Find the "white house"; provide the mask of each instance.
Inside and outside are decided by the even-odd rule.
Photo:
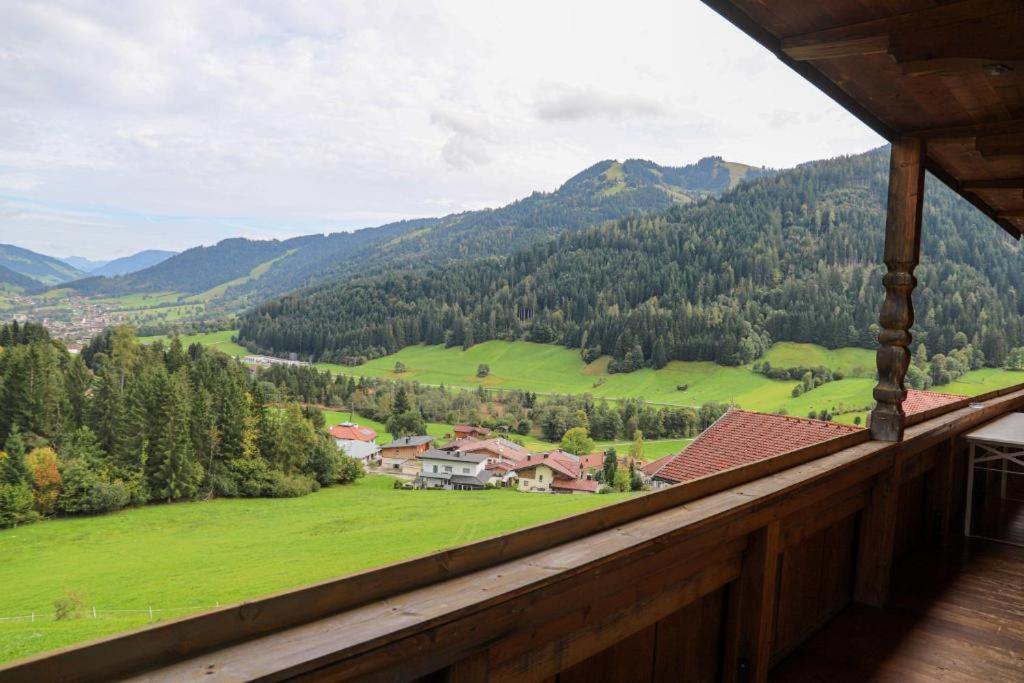
[[[336,440],[336,446],[348,456],[361,461],[364,465],[379,464],[381,459],[381,447],[374,442],[366,442],[355,440]]]
[[[492,474],[486,468],[488,457],[484,454],[449,452],[436,449],[429,449],[417,455],[421,468],[420,473],[414,483],[423,488],[440,488],[462,490],[480,489],[485,487]]]

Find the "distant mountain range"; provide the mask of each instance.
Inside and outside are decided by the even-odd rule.
[[[189,249],[158,264],[121,277],[103,277],[101,272],[67,285],[85,294],[115,295],[142,292],[172,291],[190,294],[215,291],[216,299],[242,306],[302,288],[353,275],[460,262],[478,257],[507,255],[535,243],[602,222],[700,200],[734,187],[742,180],[764,175],[772,171],[710,157],[688,166],[670,167],[643,160],[603,161],[572,177],[554,192],[538,192],[503,207],[452,214],[444,217],[404,221],[352,232],[304,236],[286,240],[257,241],[239,238],[227,239],[213,246]]]
[[[132,255],[110,260],[92,260],[76,256],[65,257],[61,260],[79,270],[92,276],[99,276],[112,277],[134,273],[158,264],[177,254],[178,252],[162,250],[144,250]]]
[[[107,264],[110,261],[102,260],[91,260],[84,257],[74,256],[61,258],[62,261],[83,272],[87,273],[91,273]]]

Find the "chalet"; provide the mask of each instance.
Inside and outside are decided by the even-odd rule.
[[[416,456],[421,465],[420,472],[414,483],[422,488],[439,488],[459,490],[483,489],[492,475],[487,469],[487,456],[477,454],[445,451],[438,449],[429,449]]]
[[[388,470],[418,470],[417,456],[427,450],[433,442],[433,437],[424,435],[399,438],[381,447],[380,455],[382,467]]]
[[[453,430],[456,439],[475,438],[485,439],[490,432],[487,428],[471,425],[460,424],[454,426]]]
[[[862,428],[825,421],[731,409],[700,435],[680,453],[662,458],[642,469],[656,488],[688,481],[783,454],[846,434],[858,432]]]
[[[358,459],[366,465],[375,464],[380,464],[381,456],[381,447],[374,442],[377,433],[372,429],[349,422],[344,422],[330,428],[329,432],[339,450],[343,450],[346,455]]]
[[[971,443],[993,423],[1013,421],[1024,406],[1024,383],[908,414],[906,383],[920,248],[926,171],[992,220],[992,248],[1018,249],[998,229],[1017,239],[1024,230],[1024,14],[1020,0],[817,0],[703,0],[766,51],[892,144],[884,238],[875,399],[869,430],[820,427],[824,441],[701,476],[629,500],[482,541],[3,665],[0,678],[11,683],[57,680],[356,680],[710,680],[766,682],[902,680],[1024,681],[1024,638],[1023,548],[970,535],[967,510],[992,506],[1014,517],[1020,508],[1002,503],[999,471],[971,475]],[[952,305],[956,284],[928,293],[933,305]],[[782,232],[776,238],[780,249],[800,250]],[[761,450],[755,434],[746,434],[745,445]]]
[[[514,467],[518,482],[518,490],[528,492],[597,493],[600,484],[594,480],[583,479],[578,456],[558,450],[547,452],[531,454]]]
[[[517,463],[522,461],[530,454],[526,448],[505,438],[495,438],[483,440],[467,439],[456,443],[454,450],[460,452],[486,455],[492,463],[500,462]]]

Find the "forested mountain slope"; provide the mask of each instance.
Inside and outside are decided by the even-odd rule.
[[[697,200],[735,186],[742,179],[763,175],[769,171],[709,157],[687,167],[666,167],[644,160],[603,161],[573,177],[552,193],[538,192],[501,208],[465,212],[440,218],[405,221],[348,233],[305,236],[283,241],[226,240],[212,247],[196,247],[150,268],[123,278],[88,278],[70,286],[86,294],[120,294],[163,291],[198,293],[245,276],[259,264],[275,260],[261,275],[227,288],[220,298],[254,302],[336,278],[394,268],[417,268],[491,255],[507,255],[565,231],[573,231],[607,220]]]
[[[703,359],[731,365],[755,360],[772,341],[807,341],[831,347],[870,346],[882,293],[880,283],[888,152],[884,148],[866,154],[812,163],[738,186],[718,198],[572,233],[503,258],[495,257],[414,272],[398,272],[334,283],[269,302],[242,318],[240,337],[263,351],[292,351],[322,359],[349,362],[421,342],[468,346],[490,338],[524,338],[582,348],[588,357],[611,353],[617,369],[628,370],[648,364],[659,367],[671,359]],[[1024,338],[1024,257],[1020,247],[963,200],[930,178],[925,203],[923,261],[917,272],[917,336],[934,354],[973,342],[993,364]]]
[[[0,291],[11,289],[24,293],[32,293],[42,288],[42,285],[38,281],[8,268],[0,264]]]
[[[83,273],[72,266],[58,259],[16,246],[8,244],[0,244],[0,265],[44,285],[55,285],[82,277]]]

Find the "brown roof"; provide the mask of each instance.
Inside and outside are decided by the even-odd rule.
[[[1024,228],[1024,115],[1024,4],[1019,0],[982,0],[957,2],[870,0],[703,0],[890,142],[903,137],[927,140],[926,168],[1016,237]]]
[[[657,472],[668,462],[678,454],[669,454],[647,464],[641,468],[641,472],[649,476],[653,476]]]
[[[533,468],[539,465],[547,465],[556,473],[572,479],[578,479],[581,474],[579,463],[573,456],[562,451],[556,450],[543,453],[536,453],[530,454],[513,469],[517,471]]]
[[[580,479],[556,479],[551,485],[551,489],[566,490],[573,490],[591,492],[597,492],[600,486],[599,482],[594,480]]]
[[[485,436],[491,431],[486,428],[473,425],[458,424],[453,426],[453,431],[457,433],[477,434]]]
[[[495,438],[486,440],[466,439],[456,443],[455,450],[462,452],[471,452],[475,453],[484,452],[490,453],[494,456],[516,461],[522,461],[528,454],[528,449],[505,438]]]
[[[649,474],[663,480],[674,482],[686,481],[772,457],[857,431],[858,427],[831,422],[731,409],[681,452],[666,460],[660,467]]]
[[[953,403],[964,400],[964,397],[952,394],[911,389],[907,391],[907,396],[903,404],[904,412],[908,415],[919,413]]]

